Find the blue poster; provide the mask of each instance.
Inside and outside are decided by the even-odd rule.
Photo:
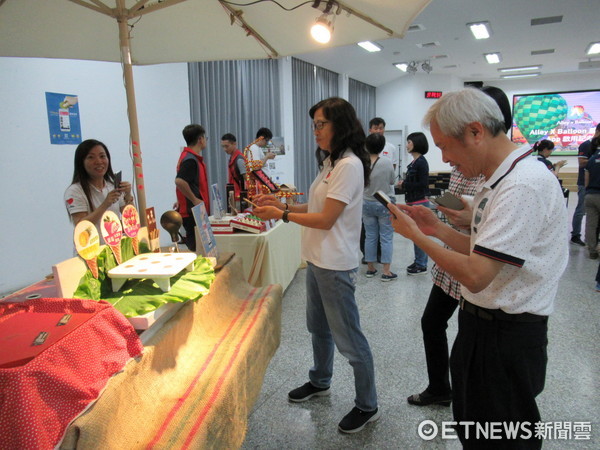
[[[64,144],[78,144],[82,142],[78,101],[78,97],[75,95],[54,93],[46,92],[46,98],[50,138],[51,144],[63,145]]]

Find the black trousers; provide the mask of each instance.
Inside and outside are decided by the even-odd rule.
[[[185,243],[187,247],[190,251],[195,252],[196,250],[195,227],[196,225],[194,217],[184,217],[182,220],[183,228],[185,229],[186,235],[184,239]]]
[[[457,433],[465,449],[477,448],[540,449],[543,441],[535,438],[535,423],[541,420],[535,398],[544,388],[547,361],[547,320],[536,322],[517,322],[498,320],[485,320],[463,310],[459,310],[459,331],[452,349],[450,364],[453,390],[453,412],[455,421],[472,421],[483,425],[490,422],[530,422],[529,429],[532,433],[530,439],[475,440],[472,429],[468,440],[465,435],[465,427],[458,426]]]
[[[448,321],[452,316],[458,305],[458,301],[446,293],[438,285],[433,285],[430,294],[429,298],[421,319],[421,325],[423,336],[429,382],[427,389],[428,392],[434,395],[443,395],[451,392],[449,372],[449,354],[447,336],[446,332]]]

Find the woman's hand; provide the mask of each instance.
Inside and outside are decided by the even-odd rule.
[[[395,231],[404,236],[412,240],[419,231],[426,235],[435,236],[437,226],[441,223],[433,211],[427,207],[421,206],[412,206],[397,204],[399,205],[388,204],[388,207],[392,213],[392,225]]]
[[[285,205],[277,199],[274,195],[270,194],[259,194],[258,196],[254,197],[253,202],[259,206],[271,206],[281,210],[285,210]]]
[[[121,190],[116,189],[109,192],[103,203],[104,209],[108,209],[111,205],[118,202],[120,198],[121,194]]]
[[[131,194],[131,190],[132,186],[131,183],[130,183],[126,181],[122,181],[117,188],[120,192],[124,193],[126,197],[129,197]]]
[[[264,220],[273,219],[281,219],[282,213],[280,209],[274,206],[259,206],[252,209],[252,214]]]

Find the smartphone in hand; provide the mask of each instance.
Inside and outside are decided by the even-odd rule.
[[[386,207],[389,211],[389,208],[387,208],[387,205],[392,202],[390,198],[383,192],[383,191],[379,190],[373,194],[373,197]],[[390,213],[392,213],[393,214],[394,213],[390,211]]]
[[[120,184],[122,180],[122,171],[120,171],[115,174],[115,189],[119,189]]]
[[[446,191],[443,195],[433,199],[430,199],[434,204],[448,208],[454,210],[461,210],[465,208],[460,198]]]

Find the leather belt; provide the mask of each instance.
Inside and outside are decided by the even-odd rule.
[[[530,313],[510,314],[498,309],[491,309],[483,308],[468,302],[462,296],[459,303],[461,309],[471,314],[484,320],[490,321],[497,320],[517,322],[538,322],[547,321],[548,316],[535,315]]]

